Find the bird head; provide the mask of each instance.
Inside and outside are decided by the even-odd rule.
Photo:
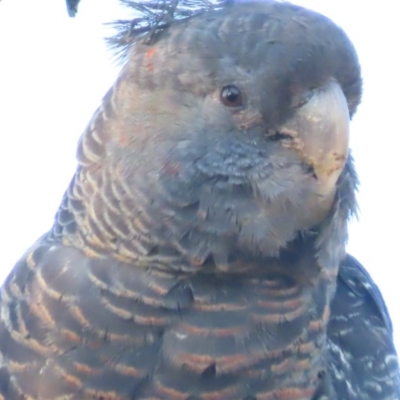
[[[343,198],[353,197],[356,180],[349,155],[349,122],[361,98],[360,69],[356,53],[346,34],[330,20],[316,13],[291,4],[272,1],[231,2],[219,9],[204,12],[186,19],[171,21],[147,40],[140,40],[131,46],[126,62],[114,86],[108,93],[81,140],[78,155],[81,166],[80,186],[96,186],[103,194],[104,206],[91,191],[88,209],[100,215],[111,203],[123,210],[127,241],[148,235],[156,245],[145,249],[143,255],[169,243],[180,253],[192,259],[199,267],[212,255],[218,265],[226,265],[233,252],[273,258],[301,233],[316,232],[322,237],[333,236],[321,234],[327,225],[337,241],[323,248],[337,248],[334,264],[343,252],[346,221],[352,206],[342,206]],[[134,226],[144,214],[149,222],[144,231]],[[108,180],[121,189],[111,189]]]

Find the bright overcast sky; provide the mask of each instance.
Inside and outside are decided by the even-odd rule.
[[[22,253],[41,235],[50,228],[61,198],[75,170],[75,150],[77,141],[103,96],[116,77],[119,69],[112,64],[102,38],[106,33],[101,24],[127,13],[118,6],[118,0],[83,0],[75,20],[68,18],[64,0],[2,0],[0,7],[0,236],[1,259],[0,281],[4,279]],[[358,51],[364,78],[364,92],[363,101],[351,125],[351,144],[361,182],[359,197],[360,219],[351,223],[348,250],[364,264],[380,287],[388,306],[394,324],[397,347],[400,350],[400,212],[400,163],[399,159],[400,135],[400,100],[400,56],[399,45],[400,31],[398,4],[393,0],[363,2],[359,0],[299,0],[294,2],[325,14],[343,27],[353,41]]]

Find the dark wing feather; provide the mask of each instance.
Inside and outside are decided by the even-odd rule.
[[[353,257],[348,255],[342,263],[339,271],[337,291],[332,304],[329,331],[330,346],[332,360],[330,366],[335,388],[339,399],[376,400],[400,400],[400,382],[399,367],[396,352],[393,341],[392,324],[385,303],[377,286],[363,266]]]

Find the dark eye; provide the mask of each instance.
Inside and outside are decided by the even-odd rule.
[[[237,86],[233,85],[228,85],[224,87],[223,87],[220,94],[220,98],[223,104],[228,107],[237,107],[242,105],[242,95],[240,90]]]

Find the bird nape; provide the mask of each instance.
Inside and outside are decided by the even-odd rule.
[[[195,400],[398,400],[400,396],[399,365],[393,342],[391,322],[380,292],[364,268],[345,251],[348,221],[356,208],[355,194],[357,179],[348,146],[349,122],[361,99],[361,74],[356,52],[346,34],[328,18],[293,4],[273,1],[211,2],[198,0],[138,3],[125,1],[143,16],[119,25],[119,34],[110,42],[124,51],[125,61],[118,79],[104,98],[81,138],[78,147],[78,168],[57,212],[52,229],[39,239],[17,263],[1,289],[0,352],[0,399],[15,400],[91,399],[104,400],[163,399]],[[68,1],[70,9],[76,11],[77,1]]]

